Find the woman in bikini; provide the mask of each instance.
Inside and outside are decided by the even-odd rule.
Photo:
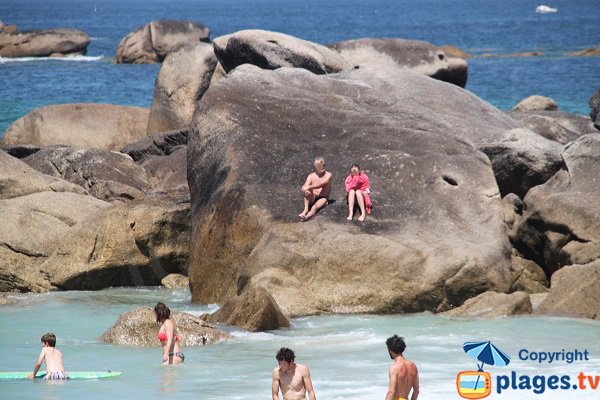
[[[176,332],[174,324],[170,317],[170,309],[163,303],[159,302],[154,309],[157,323],[161,324],[157,337],[160,341],[163,349],[163,364],[167,365],[180,364],[184,362],[185,355],[181,352],[179,344],[180,339]]]

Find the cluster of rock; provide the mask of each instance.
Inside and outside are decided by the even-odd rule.
[[[4,25],[0,20],[0,56],[5,57],[60,57],[70,55],[79,55],[86,54],[87,47],[90,42],[88,35],[80,30],[61,28],[20,32],[15,25]]]
[[[193,302],[225,304],[219,312],[204,319],[259,331],[289,325],[288,317],[326,313],[450,311],[454,315],[483,315],[540,312],[600,318],[600,303],[597,298],[600,255],[600,180],[600,135],[590,119],[558,111],[548,102],[528,101],[506,114],[462,88],[468,79],[466,62],[426,43],[391,39],[365,39],[323,46],[276,32],[250,30],[216,38],[211,45],[197,38],[168,52],[152,22],[130,38],[133,49],[153,49],[157,61],[166,54],[156,81],[152,110],[88,105],[80,119],[81,105],[48,106],[28,114],[7,130],[0,158],[0,213],[6,222],[0,228],[0,290],[98,289],[109,286],[140,285],[185,285],[188,276]],[[324,156],[335,179],[333,202],[307,224],[294,219],[301,205],[298,190],[315,156]],[[347,223],[342,181],[353,162],[358,162],[371,177],[374,212],[364,224]],[[531,307],[530,294],[549,293],[539,306]],[[132,334],[118,332],[107,336],[122,338]]]

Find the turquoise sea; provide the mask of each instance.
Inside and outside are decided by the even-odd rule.
[[[387,369],[390,361],[384,340],[393,333],[404,335],[407,343],[406,356],[416,362],[421,376],[421,399],[436,400],[459,399],[455,384],[457,372],[477,369],[476,362],[461,349],[464,342],[490,340],[512,358],[507,367],[484,367],[492,376],[492,393],[487,399],[525,400],[530,399],[576,399],[597,400],[600,390],[546,390],[541,395],[529,390],[509,390],[496,394],[496,380],[499,375],[510,376],[513,370],[520,376],[568,376],[576,384],[579,372],[600,377],[600,321],[559,318],[521,317],[490,320],[462,320],[425,314],[409,315],[339,315],[310,317],[293,319],[291,328],[264,333],[249,333],[227,328],[235,338],[230,342],[203,347],[185,348],[186,360],[184,366],[164,367],[161,363],[161,350],[157,348],[139,348],[101,344],[98,337],[115,322],[121,313],[140,306],[152,307],[157,301],[163,301],[175,310],[201,314],[215,309],[216,305],[191,305],[188,291],[153,288],[105,289],[98,292],[57,292],[49,294],[22,294],[13,296],[20,302],[16,305],[0,307],[0,355],[0,371],[24,371],[32,369],[41,348],[39,338],[46,331],[56,332],[67,370],[102,370],[123,371],[122,377],[107,380],[58,382],[30,381],[0,381],[0,397],[4,399],[145,399],[240,399],[253,400],[270,398],[271,371],[276,366],[275,353],[282,345],[295,349],[297,361],[310,367],[317,398],[326,400],[365,399],[384,399],[387,389]],[[523,348],[530,352],[589,351],[590,361],[560,362],[550,364],[519,360],[518,354]]]
[[[600,321],[531,316],[488,320],[459,320],[419,313],[419,315],[333,315],[294,319],[291,328],[266,333],[245,333],[229,327],[234,338],[231,342],[201,348],[185,348],[186,362],[183,367],[163,368],[159,349],[99,344],[98,337],[115,322],[121,313],[140,306],[153,306],[160,299],[176,310],[200,314],[215,310],[217,305],[191,305],[188,291],[153,288],[108,289],[101,291],[16,295],[17,305],[0,306],[0,371],[31,370],[40,350],[39,337],[48,330],[57,334],[67,370],[122,370],[123,377],[107,381],[29,382],[29,381],[0,381],[0,399],[255,399],[270,398],[270,371],[275,365],[274,353],[282,346],[294,348],[298,361],[310,367],[318,399],[383,399],[387,390],[387,368],[390,361],[385,348],[385,338],[396,333],[407,337],[406,356],[417,363],[421,374],[421,399],[457,399],[456,376],[459,371],[476,369],[476,363],[461,350],[465,341],[491,340],[513,359],[508,367],[485,367],[492,374],[492,393],[487,399],[534,400],[534,399],[600,399],[600,390],[546,390],[535,394],[534,389],[496,391],[497,376],[537,377],[538,392],[550,375],[569,376],[573,384],[580,372],[600,377]],[[555,14],[537,15],[534,11],[539,2],[530,0],[0,0],[0,18],[6,24],[17,24],[21,30],[71,26],[86,31],[92,39],[87,55],[69,60],[0,59],[0,136],[12,122],[38,106],[77,101],[150,106],[158,65],[115,65],[111,63],[119,39],[152,19],[193,19],[210,27],[213,37],[248,28],[275,30],[324,44],[358,37],[391,37],[425,40],[437,45],[453,44],[476,56],[470,60],[467,89],[502,109],[509,109],[524,97],[535,94],[553,97],[563,111],[588,114],[587,101],[600,86],[600,57],[581,58],[564,56],[567,51],[600,46],[599,0],[553,0],[546,4],[559,9]],[[519,350],[526,349],[539,352],[589,350],[590,361],[542,363],[518,360]],[[507,55],[517,52],[538,51],[545,54],[539,57],[483,57],[484,54]]]

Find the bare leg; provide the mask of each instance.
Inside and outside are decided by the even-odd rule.
[[[347,220],[352,220],[353,218],[354,207],[355,203],[355,199],[356,191],[352,188],[348,193],[348,204],[349,210]]]
[[[313,217],[316,213],[316,212],[327,204],[328,200],[324,198],[320,198],[322,199],[317,200],[312,207],[308,213],[301,220],[306,221]]]
[[[304,219],[309,210],[309,206],[312,201],[314,196],[313,196],[311,192],[310,195],[304,195],[304,211],[299,214],[299,218]]]
[[[363,191],[357,190],[356,193],[357,203],[358,203],[361,214],[361,216],[357,219],[361,222],[365,220],[366,216],[365,204]]]

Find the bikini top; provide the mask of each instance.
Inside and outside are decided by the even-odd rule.
[[[165,332],[159,332],[157,336],[158,340],[161,341],[165,341],[167,340],[167,336]],[[176,342],[179,342],[180,340],[179,336],[178,335],[174,335]]]

